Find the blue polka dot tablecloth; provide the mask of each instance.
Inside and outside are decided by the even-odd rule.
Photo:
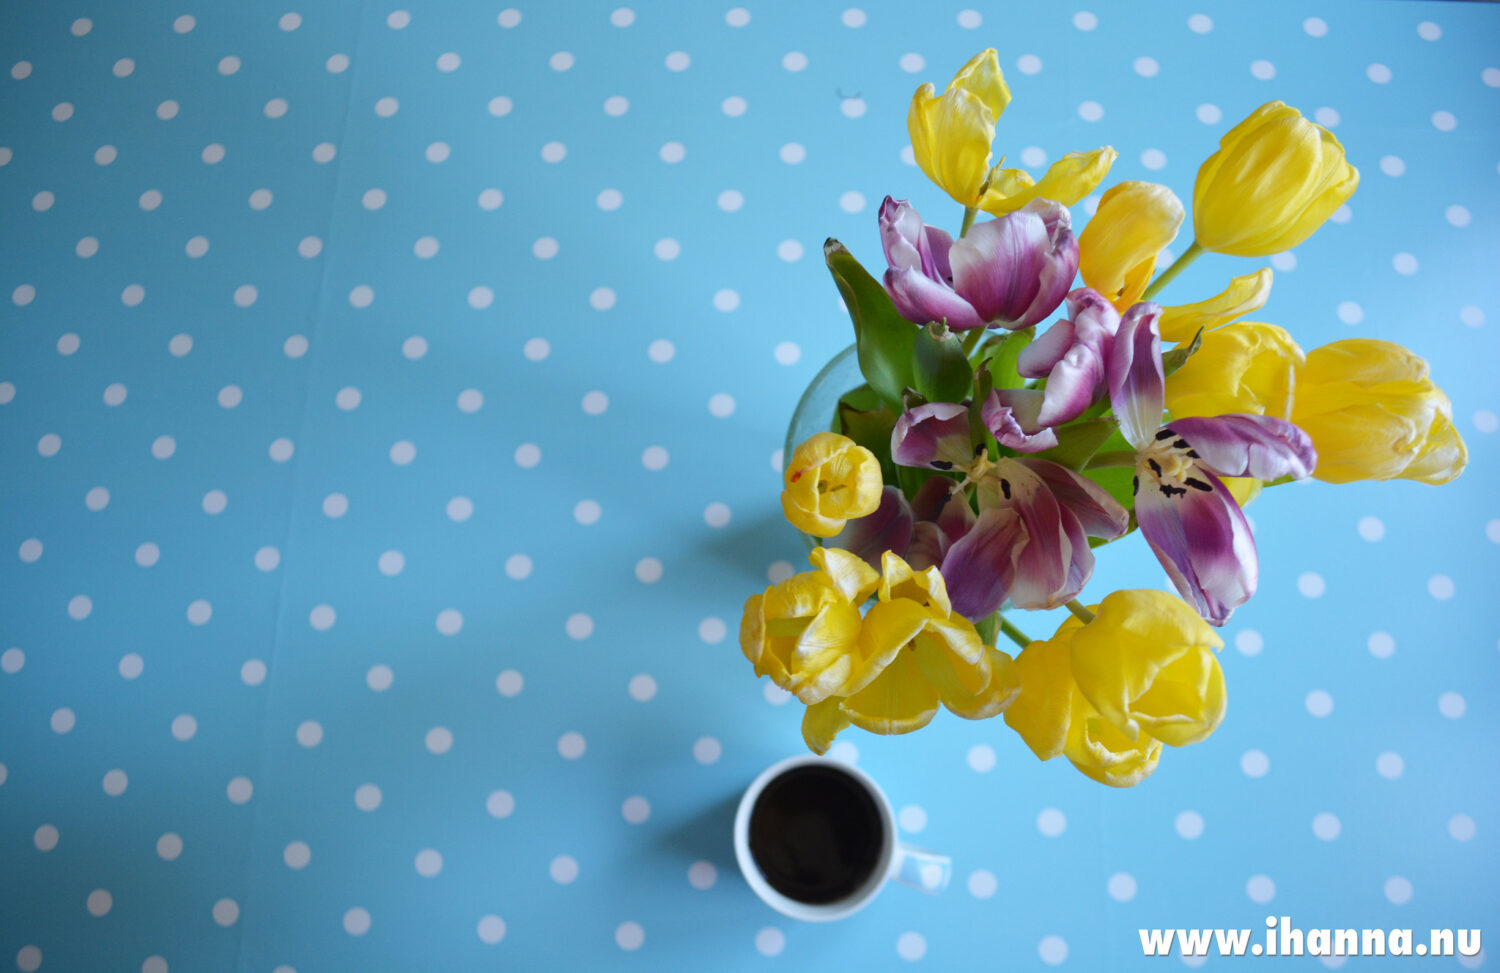
[[[1136,4],[687,3],[309,2],[291,11],[208,0],[70,1],[0,6],[0,941],[0,969],[75,971],[630,970],[1143,968],[1139,927],[1254,927],[1286,914],[1301,927],[1476,928],[1500,937],[1500,507],[1496,498],[1500,223],[1500,9],[1479,4],[1297,0]],[[1357,195],[1307,244],[1273,258],[1276,288],[1263,316],[1311,347],[1356,334],[1400,341],[1430,360],[1472,454],[1458,482],[1283,486],[1255,502],[1263,590],[1224,630],[1230,713],[1212,740],[1176,753],[1141,787],[1118,793],[1032,755],[1002,723],[943,719],[907,738],[848,733],[834,752],[883,782],[907,838],[954,856],[954,885],[937,897],[895,887],[846,922],[802,926],[762,906],[736,871],[729,833],[736,794],[769,762],[801,750],[798,706],[754,678],[733,637],[744,597],[803,562],[777,502],[781,440],[798,393],[851,336],[818,250],[828,234],[877,263],[876,205],[887,192],[952,225],[958,209],[912,167],[904,120],[911,91],[996,46],[1014,93],[996,148],[1036,172],[1066,152],[1111,143],[1121,152],[1110,178],[1163,181],[1188,200],[1197,166],[1232,124],[1272,97],[1292,103],[1337,133],[1364,177]],[[1105,551],[1090,593],[1164,583],[1145,544]],[[1195,300],[1260,262],[1207,256],[1172,291]],[[1050,634],[1057,617],[1020,616],[1032,635]],[[1458,968],[1458,960],[1386,961],[1404,968]]]

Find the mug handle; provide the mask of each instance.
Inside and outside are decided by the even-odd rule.
[[[952,864],[951,858],[899,841],[896,848],[897,864],[892,876],[898,882],[926,893],[935,894],[946,888],[951,878]]]

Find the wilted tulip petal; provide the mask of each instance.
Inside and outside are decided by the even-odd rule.
[[[1038,199],[1051,200],[1066,206],[1074,205],[1094,190],[1108,172],[1118,153],[1111,147],[1105,146],[1088,152],[1078,151],[1068,153],[1051,166],[1039,183],[1023,169],[999,169],[991,175],[986,193],[978,205],[986,211],[998,215],[1015,211]]]
[[[1258,560],[1253,535],[1238,504],[1214,474],[1200,469],[1189,479],[1203,485],[1176,489],[1167,483],[1141,483],[1134,509],[1142,533],[1185,600],[1189,600],[1208,623],[1222,627],[1237,606],[1244,604],[1255,593],[1258,577]]]
[[[925,404],[906,411],[898,419],[892,431],[892,457],[898,465],[910,467],[925,467],[938,470],[964,469],[973,460],[974,452],[970,437],[967,405],[937,402]]]
[[[1131,307],[1122,319],[1115,339],[1111,344],[1108,366],[1111,401],[1124,438],[1139,449],[1149,444],[1161,424],[1164,406],[1164,377],[1157,324],[1161,309],[1155,303],[1143,302]]]
[[[908,116],[908,129],[916,163],[931,180],[965,206],[977,204],[989,171],[991,146],[996,123],[1011,99],[994,48],[983,50],[962,67],[940,96],[931,83],[920,86],[911,100]]]
[[[1022,351],[1017,360],[1018,371],[1026,378],[1048,378],[1043,400],[1034,420],[1037,427],[1062,425],[1082,415],[1108,388],[1107,364],[1110,350],[1120,323],[1120,316],[1113,306],[1096,291],[1086,287],[1077,289],[1067,295],[1069,318],[1056,323]],[[1022,421],[1023,428],[1035,428]]]
[[[1044,394],[1039,390],[1017,389],[998,390],[992,389],[981,409],[982,421],[1000,444],[1021,453],[1039,452],[1056,446],[1058,442],[1056,432],[1050,428],[1044,428],[1038,417],[1044,406]]]
[[[1272,480],[1285,476],[1300,479],[1312,474],[1317,457],[1310,438],[1304,431],[1286,420],[1260,415],[1233,414],[1219,416],[1175,419],[1162,433],[1173,432],[1194,452],[1201,465],[1221,476],[1248,476],[1263,480]]]
[[[1200,329],[1209,332],[1259,309],[1266,303],[1272,287],[1273,275],[1271,268],[1262,268],[1254,273],[1233,278],[1227,288],[1216,296],[1194,304],[1164,307],[1159,323],[1159,329],[1162,340],[1175,343],[1191,341]]]
[[[913,517],[909,503],[899,488],[887,485],[882,491],[880,503],[874,513],[848,521],[840,533],[827,540],[826,546],[847,551],[857,556],[873,569],[879,570],[882,556],[886,551],[894,551],[899,556],[905,556],[912,539]]]

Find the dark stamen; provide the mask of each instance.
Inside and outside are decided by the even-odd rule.
[[[1133,476],[1133,480],[1132,495],[1134,496],[1138,494],[1139,488],[1139,476]]]
[[[976,457],[984,453],[986,448],[984,444],[975,445],[974,454]]]
[[[1186,477],[1183,482],[1188,486],[1204,492],[1212,492],[1212,487],[1208,484],[1194,477]]]
[[[1164,427],[1157,432],[1154,438],[1158,441],[1174,437],[1177,433],[1168,427]]]
[[[944,471],[951,470],[953,467],[953,463],[945,460],[932,460],[929,465],[933,468]]]
[[[1162,475],[1162,469],[1159,463],[1154,459],[1148,458],[1148,464],[1152,470],[1158,477]]]
[[[1185,488],[1177,487],[1173,487],[1164,483],[1158,486],[1163,495],[1170,498],[1176,495],[1185,495],[1187,491]]]
[[[1011,499],[1011,487],[1007,479],[1001,478],[1000,484],[1004,498],[1008,500]]]
[[[1190,458],[1196,459],[1200,458],[1199,454],[1195,450],[1189,449],[1185,455]]]
[[[1171,447],[1178,449],[1186,449],[1191,448],[1185,439],[1180,438],[1173,442]]]

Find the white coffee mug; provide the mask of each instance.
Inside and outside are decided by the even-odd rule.
[[[897,822],[889,801],[875,781],[857,767],[823,757],[797,756],[780,761],[763,771],[746,790],[739,803],[734,824],[734,848],[740,869],[751,889],[765,902],[780,913],[795,919],[816,922],[837,920],[853,914],[870,902],[891,879],[928,893],[936,893],[946,887],[951,877],[951,859],[896,840]],[[865,790],[877,806],[882,829],[881,846],[875,865],[863,883],[847,896],[833,902],[813,904],[791,898],[772,887],[755,860],[750,847],[750,822],[757,800],[769,784],[790,771],[810,764],[842,773]]]

